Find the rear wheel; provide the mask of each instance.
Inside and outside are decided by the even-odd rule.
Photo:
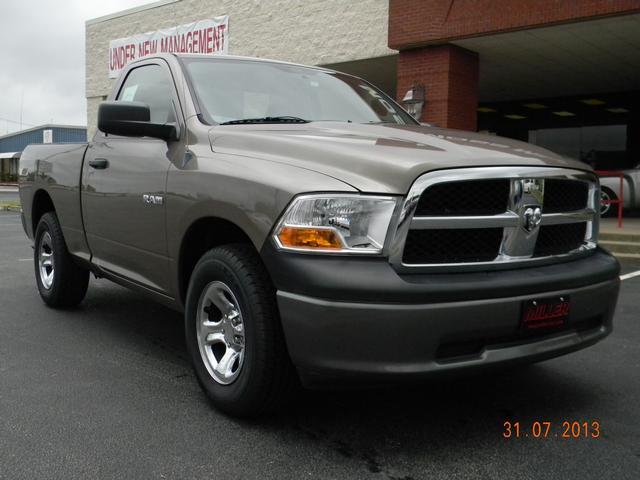
[[[198,381],[215,406],[226,413],[241,416],[255,416],[275,409],[286,400],[296,383],[295,371],[288,356],[278,313],[274,288],[260,258],[251,246],[239,244],[214,248],[205,254],[197,264],[190,279],[185,312],[185,328],[187,345]]]
[[[83,300],[87,291],[89,279],[89,271],[78,266],[71,257],[67,249],[59,222],[54,212],[48,212],[42,216],[36,228],[35,239],[34,262],[37,285],[40,295],[47,305],[54,307],[68,307],[75,306]]]

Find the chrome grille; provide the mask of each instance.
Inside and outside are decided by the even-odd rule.
[[[578,249],[583,244],[585,237],[587,224],[584,222],[576,223],[553,225],[543,225],[540,229],[536,243],[534,253],[534,257],[540,257],[552,255],[557,255]]]
[[[397,269],[411,271],[418,269],[482,269],[507,268],[517,263],[536,263],[556,261],[561,258],[571,258],[590,251],[596,247],[598,224],[597,206],[598,187],[596,178],[589,173],[571,169],[536,167],[488,167],[437,171],[421,176],[413,185],[402,208],[396,231],[390,247],[390,260]]]
[[[544,189],[544,211],[548,213],[552,213],[576,211],[586,208],[588,202],[589,184],[586,182],[562,179],[557,179],[551,178],[545,180]]]
[[[434,185],[424,191],[420,198],[414,215],[420,216],[482,215],[497,214],[504,212],[508,201],[510,189],[510,179],[490,179],[488,180],[449,182]]]
[[[403,256],[403,263],[408,264],[435,263],[449,263],[470,262],[491,261],[497,256],[503,235],[503,230],[499,228],[484,228],[480,229],[441,229],[409,230]],[[468,247],[473,244],[473,248]]]

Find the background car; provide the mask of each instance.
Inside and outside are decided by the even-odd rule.
[[[635,168],[621,171],[624,175],[623,188],[623,195],[624,199],[623,206],[626,209],[640,208],[640,165]],[[616,200],[621,197],[620,186],[620,181],[619,177],[600,177],[601,189],[601,196],[602,200]],[[601,215],[606,217],[617,215],[617,208],[616,204],[603,204],[601,208]]]

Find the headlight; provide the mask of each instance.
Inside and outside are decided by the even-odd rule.
[[[275,231],[274,238],[279,247],[286,250],[337,253],[358,253],[381,254],[393,213],[398,202],[398,198],[377,196],[336,194],[337,195],[306,195],[296,198],[285,212]]]

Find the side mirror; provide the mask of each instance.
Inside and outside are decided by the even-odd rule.
[[[178,139],[177,127],[173,124],[158,124],[150,122],[150,110],[147,104],[140,102],[116,101],[100,103],[98,111],[98,129],[104,133],[124,136],[141,137],[145,136],[158,138],[169,141]]]

